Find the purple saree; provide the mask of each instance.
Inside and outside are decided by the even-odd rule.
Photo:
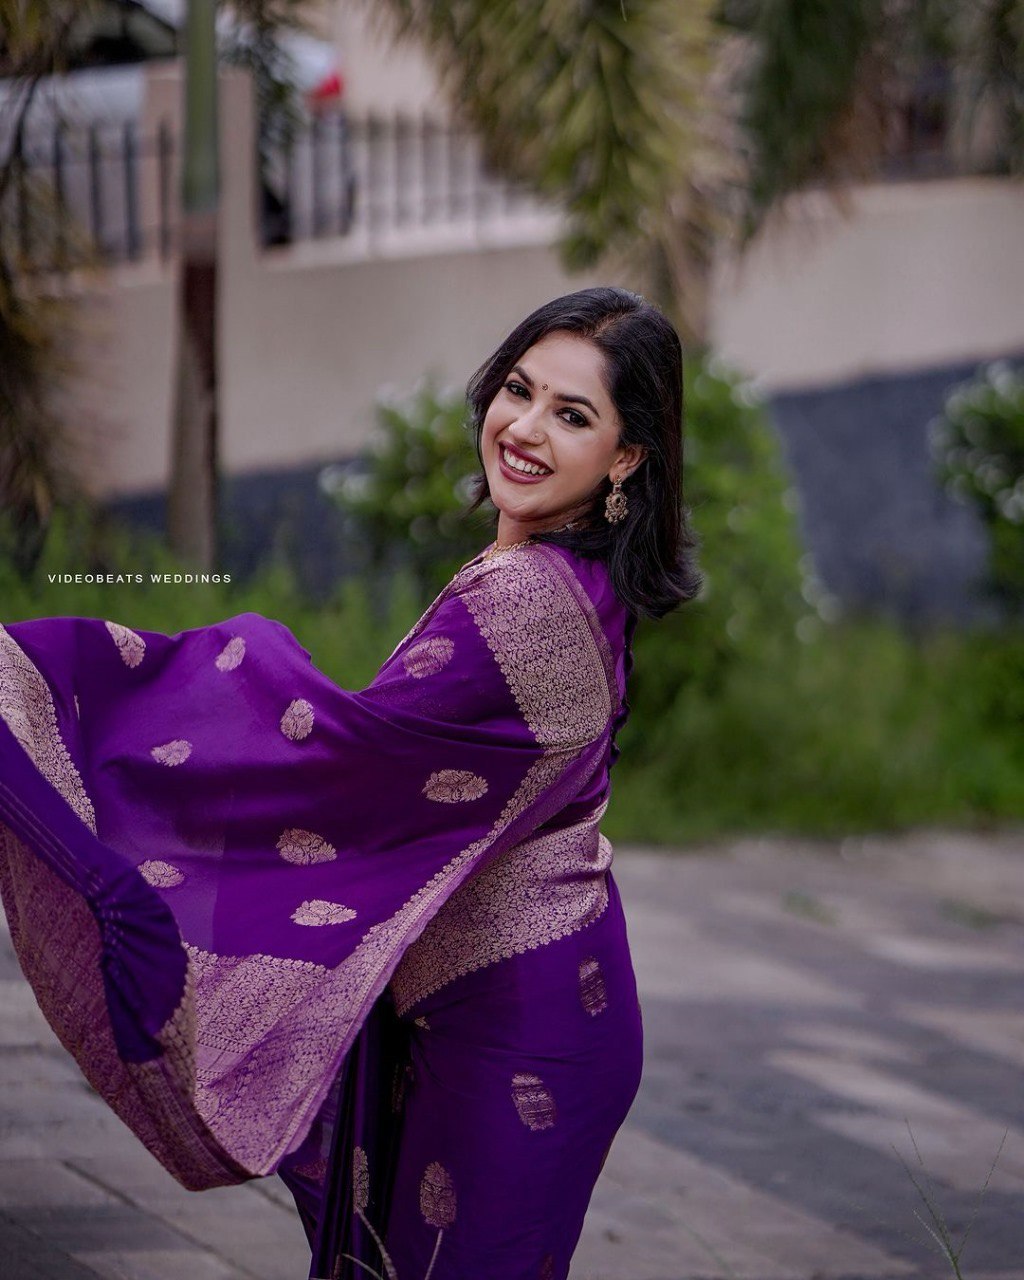
[[[50,1023],[98,1092],[181,1184],[196,1190],[277,1172],[293,1192],[312,1249],[312,1277],[382,1276],[390,1280],[553,1280],[565,1278],[595,1180],[638,1087],[642,1055],[639,1005],[607,840],[599,831],[626,703],[631,618],[614,594],[604,565],[537,543],[468,562],[361,691],[342,690],[320,673],[287,627],[251,612],[171,637],[93,618],[49,618],[0,626],[0,888],[19,960]]]

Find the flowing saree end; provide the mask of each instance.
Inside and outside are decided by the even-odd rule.
[[[181,1184],[194,1191],[273,1174],[306,1148],[355,1043],[403,956],[462,885],[549,824],[589,815],[598,801],[610,721],[621,696],[602,616],[574,572],[559,555],[538,546],[521,555],[466,565],[409,632],[363,691],[342,690],[312,664],[310,655],[282,623],[249,612],[171,636],[94,618],[48,618],[0,626],[0,890],[20,963],[49,1022],[97,1092]],[[605,612],[617,628],[620,609],[607,589]]]
[[[215,1139],[190,1103],[195,1075],[194,992],[188,959],[172,917],[131,867],[125,870],[139,881],[135,903],[122,897],[116,911],[105,910],[102,899],[90,899],[90,884],[101,894],[102,880],[81,854],[89,833],[28,761],[4,724],[0,722],[0,891],[17,959],[53,1032],[75,1059],[89,1084],[178,1182],[191,1191],[238,1183],[256,1176],[233,1159]],[[146,1013],[138,1008],[140,983],[146,988]],[[47,813],[46,826],[33,814]]]

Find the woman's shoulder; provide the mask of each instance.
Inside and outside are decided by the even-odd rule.
[[[453,579],[453,586],[460,591],[474,586],[482,589],[522,593],[528,596],[533,588],[550,593],[553,584],[564,583],[579,598],[581,592],[590,604],[604,612],[626,611],[616,596],[608,568],[603,560],[587,557],[566,546],[552,543],[532,542],[513,547],[489,556],[483,552],[461,568]]]
[[[513,688],[520,705],[533,699],[575,706],[575,716],[587,707],[596,719],[590,730],[595,731],[612,708],[608,700],[616,701],[616,653],[608,635],[608,578],[603,566],[591,567],[581,558],[549,544],[532,543],[469,562],[453,579],[453,595],[465,607]],[[548,706],[546,719],[561,719]]]
[[[466,565],[456,578],[456,591],[477,618],[512,641],[534,649],[540,647],[560,651],[585,649],[599,657],[601,665],[610,673],[614,671],[623,643],[628,612],[616,595],[607,565],[560,545],[536,541]]]
[[[534,541],[487,558],[473,560],[456,576],[455,589],[495,599],[495,606],[525,610],[527,614],[546,609],[560,615],[579,613],[614,648],[621,646],[630,612],[616,594],[609,568],[603,560],[585,556],[568,546]]]

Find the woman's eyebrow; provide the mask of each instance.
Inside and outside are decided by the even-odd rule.
[[[599,412],[591,401],[586,396],[561,393],[555,393],[555,398],[566,402],[583,404],[593,412],[597,418],[601,418]],[[520,365],[515,365],[511,372],[518,374],[531,390],[535,385],[533,380]]]

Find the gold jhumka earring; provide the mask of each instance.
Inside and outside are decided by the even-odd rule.
[[[612,523],[620,522],[626,515],[628,510],[627,498],[622,491],[622,478],[616,478],[613,482],[613,489],[606,495],[605,506],[605,518]]]

